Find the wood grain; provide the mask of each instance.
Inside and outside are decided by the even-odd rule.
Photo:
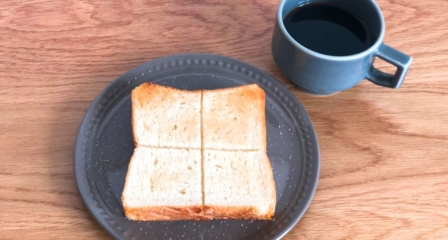
[[[75,184],[72,162],[72,152],[77,129],[86,110],[98,93],[119,75],[133,67],[157,57],[184,52],[203,52],[221,54],[245,61],[261,68],[280,80],[297,96],[309,113],[318,134],[321,150],[321,174],[316,195],[304,217],[284,239],[448,239],[448,27],[448,1],[378,0],[387,22],[385,42],[413,56],[414,60],[407,78],[401,89],[393,90],[378,87],[366,81],[352,89],[329,97],[317,97],[300,92],[293,88],[274,64],[270,51],[270,43],[278,0],[227,1],[223,0],[114,0],[106,1],[84,0],[9,0],[0,2],[0,130],[0,239],[110,239],[103,229],[94,221],[83,204]],[[375,64],[389,72],[392,68],[383,63]]]

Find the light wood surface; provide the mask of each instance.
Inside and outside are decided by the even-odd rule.
[[[352,89],[329,97],[317,97],[300,92],[293,88],[274,64],[270,50],[271,38],[278,0],[172,0],[168,1],[146,0],[9,0],[0,2],[0,204],[0,239],[111,239],[89,214],[80,197],[74,179],[72,155],[77,129],[88,107],[99,92],[118,76],[133,67],[157,57],[186,52],[203,52],[220,54],[246,61],[268,72],[281,81],[297,96],[308,112],[315,126],[320,143],[321,155],[321,173],[316,195],[304,217],[284,239],[448,239],[448,14],[448,1],[378,0],[387,22],[385,42],[412,56],[414,60],[404,84],[397,90],[382,88],[365,81]],[[391,70],[386,64],[378,64],[382,69]]]

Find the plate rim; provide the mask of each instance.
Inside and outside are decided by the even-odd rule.
[[[206,53],[182,53],[155,58],[132,68],[111,81],[95,98],[91,103],[79,125],[75,141],[73,152],[73,168],[76,182],[79,193],[86,207],[90,213],[106,232],[116,239],[122,239],[122,237],[110,228],[114,227],[121,231],[121,226],[114,226],[108,223],[101,211],[105,212],[100,202],[96,199],[91,184],[95,185],[95,182],[90,179],[87,172],[88,168],[86,157],[88,139],[94,130],[95,122],[99,119],[98,115],[106,103],[117,99],[117,97],[99,103],[105,97],[108,92],[111,97],[111,92],[117,92],[116,86],[122,79],[132,76],[137,80],[136,72],[145,75],[138,69],[144,69],[153,64],[159,62],[164,63],[155,67],[154,71],[163,70],[171,67],[175,67],[176,63],[164,61],[170,59],[190,59],[191,63],[185,62],[185,64],[197,65],[202,63],[205,64],[211,64],[211,62],[203,62],[211,58],[215,58],[236,63],[224,66],[216,62],[213,65],[230,69],[247,75],[251,75],[252,80],[266,91],[266,88],[275,92],[271,94],[276,97],[283,103],[283,107],[289,112],[298,130],[309,128],[307,135],[307,139],[299,138],[309,144],[309,149],[315,157],[311,166],[311,162],[303,168],[303,175],[308,168],[307,175],[307,182],[304,184],[309,187],[302,190],[302,196],[299,196],[297,206],[301,199],[305,197],[304,192],[309,192],[303,207],[299,211],[295,210],[298,214],[290,219],[278,234],[274,234],[273,239],[280,239],[286,235],[300,220],[306,212],[314,197],[318,184],[320,172],[320,149],[316,131],[310,118],[304,107],[290,90],[282,83],[271,75],[259,68],[243,61],[222,55]],[[250,68],[262,74],[267,75],[264,77],[252,72],[246,68]],[[302,117],[299,124],[293,116],[298,115]],[[296,193],[288,206],[294,203],[296,198]],[[96,117],[91,120],[88,128],[89,118],[92,114]],[[95,113],[95,108],[99,105],[101,110]],[[83,169],[78,169],[78,165],[84,163]],[[101,217],[93,211],[99,209]],[[288,104],[287,107],[284,101],[293,101]],[[312,159],[306,159],[302,162],[306,163]],[[127,86],[124,82],[121,90]],[[87,127],[89,134],[84,134]],[[296,104],[294,110],[289,109]],[[80,148],[85,154],[79,153]],[[279,225],[278,221],[274,226]],[[306,156],[310,156],[310,151]],[[83,175],[79,172],[83,170]],[[126,235],[127,231],[122,231]],[[302,177],[301,181],[306,178]]]

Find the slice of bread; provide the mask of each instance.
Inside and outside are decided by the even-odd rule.
[[[201,165],[201,150],[195,150],[165,149],[157,148],[137,147],[135,150],[129,165],[122,197],[123,204],[126,217],[133,220],[165,220],[202,219],[208,218],[202,214],[203,205],[202,200]]]
[[[203,149],[226,150],[266,150],[266,134],[265,111],[265,93],[258,85],[253,84],[237,87],[213,90],[204,90],[202,102],[202,115]]]
[[[254,84],[231,88],[213,90],[193,91],[180,90],[150,83],[144,83],[133,90],[131,98],[132,102],[132,124],[136,148],[129,165],[122,197],[124,212],[128,219],[144,221],[161,220],[247,219],[273,219],[276,202],[276,190],[271,166],[266,151],[265,93],[258,85]]]
[[[216,219],[272,219],[275,210],[276,200],[276,192],[271,165],[265,151],[228,151],[204,150],[203,158],[204,210],[205,214]]]
[[[137,146],[173,148],[178,148],[201,149],[201,127],[200,125],[201,117],[200,113],[201,109],[201,91],[193,91],[181,90],[149,83],[143,83],[132,91],[131,100],[132,98],[132,121],[134,141]]]

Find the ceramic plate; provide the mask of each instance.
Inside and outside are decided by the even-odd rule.
[[[278,81],[263,71],[246,63],[222,56],[206,54],[184,54],[165,57],[148,62],[129,71],[114,81],[97,97],[87,112],[80,126],[74,150],[74,167],[78,188],[85,203],[91,213],[107,232],[117,239],[238,239],[278,239],[285,235],[299,220],[305,212],[311,201],[317,184],[319,172],[319,150],[317,138],[309,117],[294,95]],[[273,167],[277,196],[276,212],[273,221],[220,220],[206,221],[176,221],[138,222],[127,220],[124,216],[121,199],[127,169],[134,147],[131,126],[131,105],[130,96],[132,89],[144,82],[152,82],[181,89],[212,89],[229,87],[253,83],[258,83],[266,92],[266,114],[268,155]]]

